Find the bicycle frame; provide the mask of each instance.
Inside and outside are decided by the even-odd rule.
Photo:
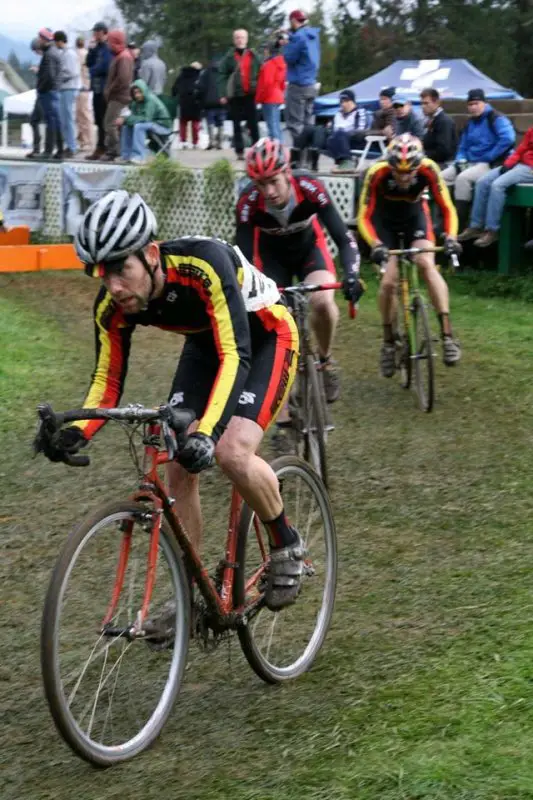
[[[233,487],[221,589],[220,593],[187,535],[177,513],[173,509],[175,499],[169,497],[157,471],[158,467],[167,463],[171,460],[166,450],[160,450],[154,443],[160,439],[161,427],[159,423],[148,423],[143,464],[143,475],[139,489],[130,497],[134,501],[148,501],[153,506],[151,537],[148,555],[146,579],[142,607],[135,627],[141,630],[144,621],[147,617],[153,589],[157,564],[161,519],[163,515],[169,524],[183,553],[185,562],[207,604],[209,611],[214,614],[218,623],[223,627],[230,627],[241,620],[244,608],[233,608],[233,589],[239,517],[243,500]],[[114,615],[123,586],[130,547],[133,521],[125,532],[121,546],[111,601],[102,625],[106,626]],[[256,521],[255,528],[263,564],[246,582],[245,594],[255,585],[263,573],[267,557],[266,549]]]

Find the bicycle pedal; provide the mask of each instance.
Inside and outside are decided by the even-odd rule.
[[[335,425],[331,423],[324,425],[324,431],[329,433],[335,430]]]

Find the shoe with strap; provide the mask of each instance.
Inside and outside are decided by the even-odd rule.
[[[461,358],[461,349],[459,341],[449,336],[443,336],[443,361],[446,366],[453,366],[459,362]]]
[[[380,357],[380,369],[382,377],[390,378],[395,374],[396,366],[396,347],[394,343],[384,342],[382,345]]]
[[[336,362],[333,358],[329,357],[324,361],[320,360],[319,365],[319,370],[322,372],[324,385],[324,391],[327,403],[330,404],[338,400],[340,393],[341,382],[340,375],[340,370]]]
[[[271,548],[265,596],[266,607],[273,611],[277,611],[291,604],[296,600],[301,588],[301,578],[303,573],[305,550],[301,539],[297,531],[293,527],[292,529],[298,539],[293,544],[278,548]]]

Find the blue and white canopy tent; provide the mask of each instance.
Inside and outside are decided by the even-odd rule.
[[[415,103],[419,103],[419,93],[423,88],[430,87],[437,89],[443,99],[466,99],[469,89],[482,88],[488,100],[495,99],[523,99],[518,93],[511,89],[502,86],[480,71],[468,61],[463,59],[399,60],[372,76],[349,87],[356,95],[358,104],[368,108],[377,108],[379,92],[384,88],[395,87],[398,93]],[[340,90],[316,98],[314,106],[316,115],[323,117],[333,116],[339,105]]]

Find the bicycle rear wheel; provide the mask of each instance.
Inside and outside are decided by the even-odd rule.
[[[416,350],[414,357],[415,386],[420,408],[426,412],[430,412],[433,408],[435,392],[434,379],[433,344],[426,307],[421,298],[417,296],[413,299],[412,316],[415,334]]]
[[[335,527],[328,496],[323,484],[310,466],[297,457],[287,456],[275,460],[271,465],[279,480],[285,510],[292,524],[298,529],[307,551],[300,595],[294,604],[276,612],[267,609],[262,598],[266,582],[268,544],[265,531],[255,515],[248,506],[243,505],[239,523],[234,590],[234,602],[236,606],[252,607],[247,619],[247,624],[238,628],[238,635],[243,652],[252,668],[260,678],[269,683],[277,683],[296,678],[311,667],[319,652],[326,637],[334,607],[337,569],[337,551]]]
[[[41,664],[46,697],[55,723],[63,739],[79,756],[97,766],[106,767],[132,758],[150,746],[161,732],[179,692],[188,652],[190,607],[187,578],[173,533],[166,522],[162,519],[155,580],[144,638],[132,638],[130,632],[142,605],[152,522],[146,512],[150,510],[136,502],[115,502],[102,507],[73,531],[65,544],[54,569],[44,605],[41,636]],[[120,564],[124,564],[124,578],[113,615],[108,625],[102,625],[114,591],[119,585]]]

